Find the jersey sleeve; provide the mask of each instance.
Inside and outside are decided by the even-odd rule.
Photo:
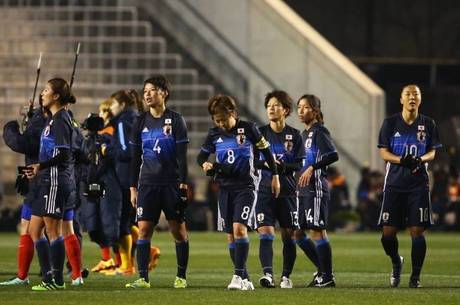
[[[142,128],[141,124],[143,120],[142,120],[141,116],[139,116],[135,118],[131,132],[129,143],[131,145],[137,146],[141,146],[142,145],[141,134]]]
[[[264,137],[255,123],[254,122],[251,126],[250,131],[248,135],[250,138],[250,139],[255,145],[258,150],[261,150],[266,149],[270,147],[270,143]]]
[[[178,116],[178,117],[175,121],[175,136],[176,142],[177,144],[182,143],[189,143],[189,141],[187,133],[187,126],[185,120],[182,116]]]
[[[391,133],[390,127],[388,123],[388,120],[384,120],[384,121],[382,124],[379,134],[378,144],[378,148],[388,148],[390,147],[390,143]]]
[[[327,129],[323,128],[317,133],[316,138],[316,144],[322,157],[323,157],[332,153],[336,153],[338,151],[337,150],[333,142],[329,132]]]
[[[53,121],[53,126],[55,138],[55,147],[58,148],[70,149],[71,144],[71,127],[70,122],[66,122],[65,118],[61,117],[57,118]]]
[[[215,149],[215,145],[213,142],[213,134],[212,129],[210,129],[206,138],[203,145],[201,147],[201,151],[203,151],[209,154],[215,153],[216,147]]]
[[[430,135],[428,139],[427,148],[429,150],[437,149],[443,146],[441,144],[439,135],[438,130],[436,126],[436,124],[432,119],[431,121]]]

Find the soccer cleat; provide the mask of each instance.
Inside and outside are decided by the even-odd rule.
[[[259,282],[262,287],[269,288],[275,288],[275,284],[273,279],[273,275],[269,273],[265,273],[265,275],[260,278],[259,281]]]
[[[150,252],[150,261],[148,266],[148,270],[150,271],[156,267],[158,263],[158,261],[160,257],[160,249],[157,247],[151,247]]]
[[[72,280],[71,285],[74,286],[80,286],[84,284],[83,277],[79,277],[77,278]]]
[[[91,269],[91,272],[99,272],[103,270],[110,269],[115,267],[115,263],[113,259],[112,258],[110,259],[105,261],[103,260],[99,261],[99,262],[96,266]]]
[[[419,278],[412,278],[411,276],[409,283],[409,288],[420,288],[423,286],[421,286]]]
[[[174,288],[185,288],[187,287],[187,283],[186,279],[178,277],[177,275],[174,282]]]
[[[144,280],[146,279],[142,278],[139,278],[139,279],[133,282],[134,283],[129,283],[125,285],[126,288],[143,289],[147,289],[151,287],[150,283]]]
[[[21,285],[29,285],[30,282],[28,278],[23,279],[23,280],[18,277],[16,277],[9,280],[2,282],[0,282],[0,286],[4,286]]]
[[[284,275],[281,279],[280,286],[280,288],[286,289],[290,289],[293,288],[293,284],[290,278],[289,278],[285,276]]]
[[[400,282],[400,278],[403,265],[404,261],[404,259],[401,255],[400,258],[400,264],[394,265],[393,266],[392,272],[390,278],[390,287],[395,288],[399,286]]]
[[[241,290],[255,290],[255,288],[252,282],[247,279],[244,279],[242,282],[242,286]]]
[[[316,286],[319,282],[319,281],[321,278],[321,274],[319,272],[315,272],[313,275],[313,279],[312,280],[307,286],[308,287],[316,287]]]
[[[135,274],[135,269],[134,267],[130,267],[125,269],[119,268],[108,270],[104,270],[102,273],[109,276],[114,276],[127,275],[131,275]]]
[[[33,286],[32,285],[32,290],[35,291],[47,291],[58,290],[62,290],[66,289],[65,283],[61,284],[63,285],[58,285],[53,281],[49,283],[47,283],[42,281],[40,284]]]
[[[328,278],[320,277],[322,278],[318,278],[318,281],[317,284],[313,287],[324,288],[336,287],[336,285],[334,277]]]
[[[227,287],[228,290],[242,290],[243,286],[243,280],[240,276],[236,275],[233,275],[232,279],[228,286]]]

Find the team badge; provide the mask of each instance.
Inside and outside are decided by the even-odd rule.
[[[287,134],[285,137],[284,147],[287,152],[291,152],[293,148],[293,144],[292,140],[293,138],[291,134]]]
[[[165,119],[165,124],[163,128],[163,132],[165,136],[170,136],[172,132],[172,120],[170,119]]]
[[[424,143],[426,141],[426,137],[425,126],[423,125],[418,125],[417,140],[422,143]]]
[[[309,132],[308,137],[311,138],[313,136],[313,132]]]
[[[244,133],[244,128],[238,128],[237,130],[237,134],[236,138],[238,145],[244,145],[246,140],[246,137]]]

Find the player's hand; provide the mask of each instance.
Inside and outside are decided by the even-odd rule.
[[[276,197],[274,198],[278,198],[280,191],[280,186],[279,175],[273,175],[271,184],[272,194]]]
[[[207,161],[203,163],[202,166],[202,167],[205,173],[206,172],[210,170],[213,169],[213,164],[209,162],[208,163]]]
[[[37,175],[40,168],[40,164],[36,163],[38,164],[34,164],[28,165],[24,170],[24,174],[28,177],[26,178],[31,179],[33,178]]]
[[[137,199],[138,195],[137,188],[133,187],[130,187],[130,201],[133,207],[136,208],[137,206]]]
[[[309,185],[311,177],[314,171],[313,167],[311,166],[310,165],[300,177],[298,183],[298,184],[300,187],[304,187],[308,185]]]
[[[423,164],[421,157],[415,157],[413,160],[413,162],[411,166],[411,171],[412,173],[416,173],[421,167]]]

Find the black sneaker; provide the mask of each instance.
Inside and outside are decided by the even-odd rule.
[[[275,288],[275,284],[273,279],[273,275],[269,273],[265,273],[265,275],[260,278],[259,281],[259,282],[262,287],[269,288]]]
[[[88,268],[83,268],[81,272],[82,276],[82,278],[87,278],[89,276],[89,272]]]
[[[419,278],[413,278],[411,277],[409,281],[409,288],[420,288],[423,286],[421,286]]]
[[[400,282],[400,278],[403,265],[404,261],[404,259],[401,255],[400,258],[400,264],[393,265],[392,274],[391,272],[390,281],[390,287],[395,288],[399,286]]]
[[[319,272],[315,272],[313,275],[313,279],[312,280],[307,286],[308,287],[314,287],[319,283],[319,279],[321,279],[321,276]]]
[[[327,277],[320,277],[322,278],[318,278],[318,283],[313,287],[325,288],[332,287],[336,287],[336,285],[334,277],[330,277],[326,278]]]

